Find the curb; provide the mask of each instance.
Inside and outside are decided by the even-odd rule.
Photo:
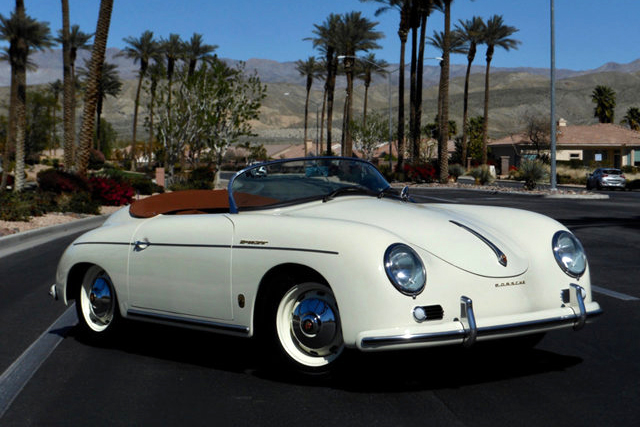
[[[0,257],[8,256],[12,254],[56,239],[71,234],[86,231],[98,227],[106,220],[109,215],[100,215],[81,219],[62,224],[54,225],[0,237]]]

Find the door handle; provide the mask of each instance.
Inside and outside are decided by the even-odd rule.
[[[134,242],[134,251],[141,251],[145,249],[150,246],[150,242],[146,239],[144,240],[139,240]]]

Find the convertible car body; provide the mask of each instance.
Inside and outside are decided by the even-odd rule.
[[[458,344],[467,346],[481,340],[537,335],[559,328],[579,329],[602,310],[592,299],[588,263],[580,242],[562,224],[539,214],[509,208],[447,204],[412,203],[405,190],[396,192],[370,163],[354,159],[326,157],[276,161],[253,166],[236,174],[226,190],[198,190],[163,194],[144,199],[111,215],[104,225],[77,238],[62,256],[51,293],[67,302],[75,300],[81,327],[88,333],[99,336],[111,333],[121,317],[161,322],[249,337],[257,335],[286,363],[305,371],[325,370],[335,363],[345,347],[368,351]]]

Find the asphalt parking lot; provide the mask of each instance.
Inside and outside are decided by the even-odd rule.
[[[568,330],[549,333],[535,349],[519,352],[497,346],[372,354],[350,353],[342,369],[333,377],[325,380],[295,378],[260,369],[261,350],[251,341],[155,325],[133,324],[114,341],[97,344],[80,339],[73,328],[61,326],[51,331],[60,340],[52,350],[19,373],[27,380],[14,396],[6,396],[12,382],[0,377],[0,404],[7,403],[3,416],[0,410],[0,426],[79,425],[317,425],[355,425],[538,426],[543,425],[640,426],[640,366],[637,356],[640,352],[640,289],[638,281],[640,250],[640,192],[611,192],[609,199],[553,199],[523,195],[457,190],[413,189],[412,196],[419,202],[487,204],[522,208],[546,214],[562,222],[581,239],[589,257],[595,298],[606,313],[579,332]],[[66,307],[47,296],[58,258],[73,236],[67,236],[0,259],[0,372],[7,372],[34,342],[65,312]]]

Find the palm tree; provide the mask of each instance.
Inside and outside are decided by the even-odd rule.
[[[413,118],[413,125],[410,131],[413,148],[413,155],[414,159],[419,159],[421,126],[422,108],[422,95],[424,67],[424,55],[426,35],[427,21],[433,10],[438,10],[443,11],[443,0],[422,0],[417,2],[416,13],[420,28],[420,34],[416,68],[415,87],[414,94],[411,98],[412,102],[411,110]]]
[[[296,68],[300,75],[306,78],[306,96],[305,100],[304,123],[304,147],[305,157],[307,154],[307,147],[306,143],[308,135],[308,108],[310,93],[314,79],[318,77],[319,73],[318,64],[314,56],[310,56],[306,61],[300,60],[296,61]]]
[[[383,75],[387,75],[386,68],[390,65],[384,60],[378,60],[373,53],[369,53],[356,62],[358,77],[364,81],[365,90],[363,112],[363,129],[366,125],[368,101],[368,91],[374,74]]]
[[[635,131],[640,131],[640,109],[637,107],[629,107],[627,111],[621,123],[621,124],[625,124],[629,126],[629,128]]]
[[[158,58],[160,54],[160,50],[158,42],[154,40],[153,31],[145,30],[139,38],[132,37],[128,37],[123,40],[129,45],[123,50],[122,55],[134,60],[134,63],[139,62],[140,66],[134,106],[133,129],[131,152],[132,158],[132,168],[135,167],[135,160],[136,156],[135,149],[137,142],[137,123],[140,95],[143,79],[145,76],[150,62]]]
[[[602,85],[597,85],[591,94],[592,102],[596,104],[594,111],[594,117],[598,118],[600,123],[614,123],[614,118],[616,102],[616,93],[612,88]]]
[[[77,57],[78,50],[83,50],[92,48],[89,41],[94,35],[80,31],[79,26],[74,24],[69,30],[69,21],[68,0],[62,0],[63,14],[63,28],[58,31],[58,36],[55,40],[63,46],[63,117],[64,141],[64,165],[67,170],[71,170],[73,165],[74,156],[75,134],[76,84],[75,62]]]
[[[449,131],[448,127],[449,119],[449,84],[450,52],[451,34],[450,25],[452,0],[443,0],[444,17],[443,50],[439,90],[441,98],[441,114],[439,142],[439,151],[438,155],[440,174],[440,182],[445,183],[448,179],[448,139]]]
[[[305,39],[312,41],[313,47],[319,50],[325,56],[326,72],[325,90],[326,104],[327,138],[327,155],[331,155],[332,137],[332,129],[333,109],[335,86],[335,82],[337,71],[336,44],[335,35],[341,16],[334,14],[330,14],[326,19],[323,24],[314,24],[314,29],[312,32],[316,36]]]
[[[11,122],[9,126],[9,138],[5,147],[5,155],[10,147],[14,144],[16,162],[14,191],[19,192],[24,188],[24,182],[26,122],[26,72],[29,61],[29,55],[34,49],[42,50],[53,45],[48,24],[37,21],[26,14],[23,0],[16,0],[16,8],[9,18],[0,15],[0,39],[4,40],[9,42],[8,58],[11,68],[11,82],[9,115]],[[8,168],[4,167],[0,188],[5,189]],[[12,131],[11,126],[15,126]]]
[[[55,147],[57,118],[56,115],[56,110],[58,109],[59,95],[64,91],[63,83],[59,78],[53,82],[49,83],[47,88],[51,95],[54,101],[53,103],[52,118],[52,124],[49,147],[51,152],[58,147]]]
[[[466,53],[465,43],[457,31],[452,31],[450,34],[450,39],[448,48],[450,53],[457,54]],[[433,36],[428,38],[428,44],[436,48],[443,57],[445,52],[444,41],[444,31],[434,31]],[[439,89],[437,105],[437,114],[436,121],[439,125],[442,119],[442,114],[443,94]],[[442,72],[443,61],[440,61],[441,75],[445,74]],[[441,129],[437,128],[437,135],[440,135]]]
[[[195,71],[197,61],[209,62],[216,56],[212,53],[219,47],[216,45],[212,45],[204,44],[203,41],[202,34],[194,33],[189,41],[184,46],[185,57],[188,64],[188,76],[192,76]]]
[[[108,96],[117,97],[121,90],[123,84],[119,77],[116,64],[109,63],[105,61],[103,65],[99,83],[98,86],[98,93],[96,111],[96,132],[97,144],[96,149],[100,152],[101,131],[100,127],[102,110],[104,101]],[[85,82],[89,75],[89,61],[85,60],[85,68],[79,68],[79,76],[84,78]]]
[[[149,66],[148,77],[150,81],[149,90],[150,94],[149,111],[149,128],[148,153],[147,153],[149,164],[151,164],[153,148],[154,132],[154,112],[153,107],[155,102],[158,82],[167,74],[164,64],[160,60]],[[170,90],[169,95],[170,97]]]
[[[354,69],[356,56],[359,51],[367,52],[368,50],[381,48],[375,41],[383,37],[381,32],[374,31],[375,26],[379,23],[370,21],[361,15],[361,12],[354,11],[344,15],[337,26],[336,37],[336,49],[340,55],[344,56],[343,62],[345,73],[347,78],[346,99],[346,115],[344,119],[346,134],[344,138],[343,154],[348,157],[353,155],[351,134],[348,125],[353,114],[352,104]]]
[[[82,175],[86,175],[88,164],[90,149],[92,144],[94,129],[94,115],[97,107],[99,84],[104,62],[107,41],[113,4],[113,0],[101,0],[100,5],[99,14],[91,58],[89,65],[89,71],[84,100],[84,106],[82,124],[79,138],[80,144],[77,166],[78,172]]]
[[[398,35],[401,44],[400,53],[398,85],[399,94],[398,95],[398,130],[397,134],[398,142],[398,157],[396,169],[400,173],[404,167],[404,121],[404,86],[405,64],[405,48],[409,32],[411,27],[410,16],[411,8],[413,0],[360,0],[363,2],[376,2],[386,5],[379,8],[375,13],[376,16],[389,10],[396,9],[400,14],[400,20],[398,30]]]
[[[507,51],[511,49],[516,49],[521,42],[509,37],[519,30],[514,27],[505,25],[501,15],[493,15],[486,23],[482,37],[482,43],[487,45],[486,58],[485,83],[484,106],[482,145],[482,163],[486,165],[487,161],[488,120],[489,96],[490,64],[496,47],[500,47]]]
[[[474,16],[472,19],[464,21],[459,20],[459,25],[456,25],[456,29],[461,39],[466,44],[467,65],[465,79],[463,102],[463,107],[462,140],[461,144],[462,156],[462,162],[466,162],[467,154],[467,147],[468,131],[467,127],[468,117],[468,104],[469,84],[471,67],[477,51],[477,45],[482,42],[482,37],[485,25],[481,17]]]

